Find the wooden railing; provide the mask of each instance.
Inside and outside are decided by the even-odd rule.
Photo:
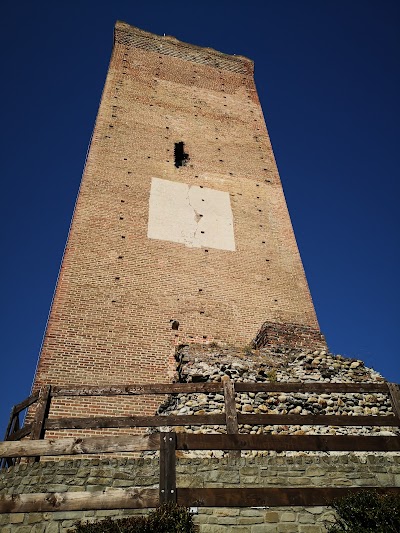
[[[62,386],[46,386],[19,404],[13,407],[4,440],[18,440],[29,435],[32,440],[44,438],[46,430],[117,428],[175,426],[226,425],[228,435],[238,433],[238,424],[283,425],[374,426],[400,426],[400,392],[397,384],[383,382],[376,383],[235,383],[225,376],[220,383],[188,383],[125,385],[102,387],[90,386],[82,387]],[[74,398],[95,396],[99,397],[204,393],[218,393],[224,394],[225,414],[133,416],[48,418],[52,399],[66,397]],[[352,416],[344,415],[256,414],[248,414],[238,413],[235,406],[235,394],[243,392],[288,393],[339,393],[343,394],[356,393],[382,393],[390,396],[392,407],[394,414],[385,416],[371,415]],[[33,421],[20,428],[19,413],[36,403]]]
[[[358,487],[256,488],[180,488],[176,486],[176,450],[223,450],[236,457],[242,450],[303,451],[359,451],[400,452],[400,436],[314,435],[257,435],[239,434],[238,424],[280,425],[391,426],[400,426],[400,390],[397,384],[378,383],[233,383],[227,376],[219,383],[155,384],[106,387],[46,387],[12,409],[5,441],[0,444],[0,458],[5,466],[25,456],[30,461],[45,457],[94,455],[160,450],[159,489],[110,489],[101,493],[84,492],[27,494],[0,497],[0,513],[100,509],[139,508],[153,507],[160,503],[173,500],[183,505],[212,506],[239,506],[324,505],[335,497],[362,489]],[[131,396],[145,394],[206,393],[224,393],[225,414],[68,418],[48,419],[52,399],[62,397],[105,396]],[[235,392],[344,393],[387,393],[390,397],[394,414],[385,416],[244,414],[236,412]],[[147,436],[137,435],[44,439],[46,430],[116,428],[182,426],[188,425],[226,425],[227,434],[196,434],[163,432]],[[20,429],[18,422],[19,413],[35,403],[36,407],[33,421]],[[378,490],[400,493],[400,487],[385,487]],[[30,435],[30,439],[20,440]]]

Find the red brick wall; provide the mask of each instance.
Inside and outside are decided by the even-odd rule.
[[[302,348],[307,349],[322,350],[326,349],[326,342],[324,337],[319,330],[304,325],[292,324],[285,324],[273,322],[264,322],[252,343],[255,348],[269,347],[270,348],[279,347]]]
[[[318,330],[318,325],[292,228],[271,146],[253,79],[253,64],[250,60],[182,43],[173,38],[149,34],[117,22],[114,47],[74,217],[36,376],[35,387],[45,384],[92,384],[154,382],[169,380],[173,375],[173,346],[183,340],[222,340],[238,346],[248,344],[265,321],[300,325]],[[181,244],[146,238],[150,184],[153,177],[229,192],[233,212],[236,251],[185,247]],[[179,169],[174,166],[174,142],[183,141],[190,156],[189,164]],[[149,402],[139,411],[152,413],[157,402]],[[93,404],[89,402],[77,410],[87,413]],[[179,320],[179,330],[171,329],[171,320]],[[69,411],[69,406],[60,404],[58,414]],[[105,404],[99,409],[106,412],[109,406]],[[120,410],[133,409],[128,404]]]

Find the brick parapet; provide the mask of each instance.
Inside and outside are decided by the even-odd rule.
[[[241,74],[253,74],[254,70],[254,63],[251,59],[238,55],[229,55],[208,47],[202,47],[183,42],[171,36],[160,36],[140,29],[120,21],[117,21],[114,32],[114,41],[125,46],[142,49],[177,58]]]

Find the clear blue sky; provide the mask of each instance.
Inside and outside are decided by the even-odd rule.
[[[387,0],[295,0],[171,2],[95,1],[4,1],[1,10],[0,50],[2,73],[1,93],[2,111],[1,143],[2,210],[1,215],[2,349],[0,371],[0,431],[4,430],[10,407],[29,394],[66,237],[111,52],[114,22],[119,19],[154,33],[175,35],[180,40],[250,57],[255,61],[256,81],[321,328],[332,352],[362,359],[390,380],[400,382],[398,328],[399,314],[399,154],[400,2]]]

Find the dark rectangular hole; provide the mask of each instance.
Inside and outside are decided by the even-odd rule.
[[[189,159],[189,154],[185,152],[184,147],[184,142],[180,141],[180,142],[174,144],[174,149],[175,167],[179,168],[180,167],[186,165],[186,164]]]

